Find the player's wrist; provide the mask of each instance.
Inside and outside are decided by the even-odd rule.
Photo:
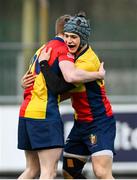
[[[47,60],[43,60],[38,63],[40,63],[40,67],[44,67],[42,66],[48,67],[49,65],[48,66],[48,61]]]

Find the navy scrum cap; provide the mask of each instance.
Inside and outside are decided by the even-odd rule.
[[[69,21],[65,23],[64,28],[64,32],[74,33],[80,36],[80,41],[81,39],[80,46],[83,46],[88,43],[89,38],[91,29],[90,26],[90,24],[88,20],[87,20],[84,12],[81,12],[79,13],[73,17],[70,18],[70,20],[67,20]]]

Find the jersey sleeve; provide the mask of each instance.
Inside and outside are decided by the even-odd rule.
[[[58,58],[59,62],[66,60],[69,61],[74,62],[74,55],[69,52],[67,47],[66,46],[62,46],[59,50],[58,54],[59,52]]]

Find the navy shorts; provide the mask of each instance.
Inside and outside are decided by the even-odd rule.
[[[64,139],[63,122],[60,120],[47,120],[49,119],[41,120],[25,118],[19,118],[18,131],[18,148],[24,150],[33,150],[44,149],[48,149],[60,147],[64,147]]]
[[[75,121],[72,129],[66,141],[65,148],[65,152],[73,154],[87,156],[87,155],[91,155],[96,152],[103,150],[111,150],[115,155],[114,148],[114,143],[116,131],[116,122],[113,116],[112,118],[103,119],[99,121],[87,122],[83,122]]]

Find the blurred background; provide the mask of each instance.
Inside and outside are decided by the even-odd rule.
[[[92,32],[90,38],[90,44],[101,60],[105,62],[106,75],[105,79],[106,83],[107,92],[113,107],[113,109],[117,119],[117,132],[116,145],[115,145],[117,154],[114,160],[113,173],[119,178],[137,178],[137,0],[117,0],[113,1],[107,0],[102,0],[100,1],[94,0],[25,0],[0,0],[0,177],[15,177],[24,169],[25,161],[22,151],[17,150],[16,146],[17,140],[17,132],[18,114],[19,106],[22,100],[22,93],[23,91],[20,85],[21,78],[27,69],[35,50],[53,37],[55,33],[54,28],[56,18],[64,14],[69,14],[74,15],[80,10],[85,11],[91,23]],[[65,136],[67,136],[67,130],[72,124],[72,111],[69,100],[61,104],[61,110],[65,126]],[[85,172],[90,178],[94,176],[90,171],[90,167],[88,163]],[[59,173],[60,175],[61,163],[60,161],[59,168]]]

